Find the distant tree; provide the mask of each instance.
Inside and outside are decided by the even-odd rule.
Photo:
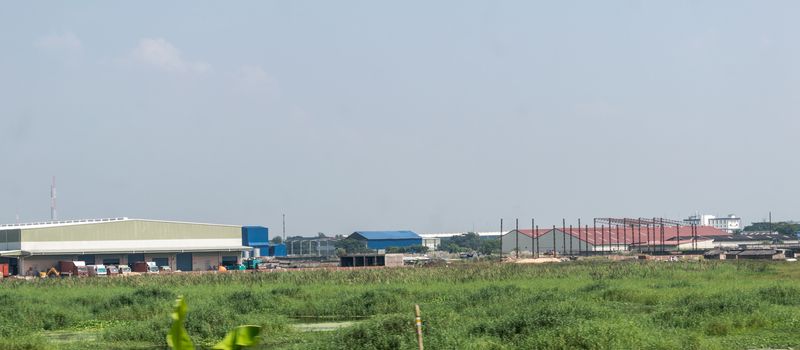
[[[343,239],[335,242],[334,247],[338,249],[340,248],[345,250],[347,254],[366,252],[372,251],[366,247],[364,241],[353,239]]]
[[[480,241],[482,242],[478,251],[482,254],[486,255],[495,254],[499,254],[501,249],[501,243],[499,239],[488,239]]]
[[[462,247],[467,248],[470,250],[477,251],[481,244],[481,239],[478,233],[470,232],[463,235],[457,236],[450,238],[449,242]]]
[[[409,253],[422,254],[426,253],[429,249],[427,246],[419,245],[413,245],[415,246],[399,247],[390,247],[386,249],[387,253]]]
[[[284,241],[283,240],[281,236],[276,236],[271,239],[271,243],[276,244],[280,244]]]
[[[316,237],[321,238],[327,238],[327,236],[322,232],[318,232],[318,236]]]
[[[794,222],[775,222],[771,223],[767,222],[756,222],[744,228],[745,233],[749,231],[775,231],[781,234],[790,235],[796,235],[800,230],[800,223]]]
[[[446,241],[440,245],[440,250],[446,251],[450,253],[456,253],[469,251],[470,249],[466,247],[463,247],[451,241]]]

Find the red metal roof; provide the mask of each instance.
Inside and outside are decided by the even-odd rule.
[[[574,228],[566,228],[563,232],[594,245],[618,244],[646,244],[647,241],[661,243],[662,240],[660,227],[632,227],[625,228],[616,226],[612,227],[582,228],[583,229]],[[663,227],[663,239],[666,244],[669,239],[675,237],[680,236],[681,238],[692,235],[692,226],[668,227]],[[730,236],[730,234],[719,229],[709,226],[697,226],[694,234],[699,237]],[[520,229],[519,232],[524,235],[535,238],[544,235],[553,230],[553,228],[536,230],[526,229]],[[556,228],[556,234],[561,234],[562,228]],[[690,242],[692,240],[685,240],[680,243]]]

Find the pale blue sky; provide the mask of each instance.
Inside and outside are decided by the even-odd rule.
[[[48,220],[50,176],[58,177],[60,219],[122,216],[271,226],[273,234],[280,231],[281,213],[287,213],[289,234],[348,233],[358,229],[410,229],[422,232],[496,229],[499,217],[552,225],[563,217],[630,216],[684,217],[697,211],[744,216],[746,222],[763,218],[770,209],[777,219],[797,218],[796,209],[800,115],[800,3],[789,1],[602,1],[499,2],[427,1],[378,2],[374,1],[145,2],[128,3],[6,3],[0,12],[0,157],[0,222]]]

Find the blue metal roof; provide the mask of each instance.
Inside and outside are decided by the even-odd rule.
[[[422,239],[419,235],[412,231],[356,231],[350,236],[358,235],[368,240],[385,240],[408,239]]]

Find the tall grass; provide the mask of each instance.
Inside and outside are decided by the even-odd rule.
[[[173,300],[183,294],[190,308],[185,325],[195,344],[208,347],[219,341],[227,330],[244,323],[262,326],[265,348],[292,349],[403,349],[415,347],[413,303],[422,306],[426,344],[432,349],[606,349],[765,348],[798,347],[800,340],[795,331],[800,325],[800,269],[788,263],[680,262],[594,262],[542,265],[490,264],[484,263],[422,268],[341,271],[325,270],[258,273],[181,274],[124,278],[95,278],[0,282],[0,349],[76,348],[163,348]],[[314,317],[364,320],[351,327],[324,333],[300,333],[289,324]],[[96,343],[54,343],[50,337],[53,331],[95,332]]]

